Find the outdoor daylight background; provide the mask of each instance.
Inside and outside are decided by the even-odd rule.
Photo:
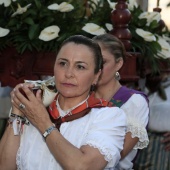
[[[160,8],[162,8],[161,14],[162,18],[168,27],[170,31],[170,7],[167,7],[167,5],[170,1],[170,0],[160,0],[159,5]],[[153,11],[153,8],[155,8],[157,4],[157,0],[149,0],[148,3],[148,9],[149,11]]]

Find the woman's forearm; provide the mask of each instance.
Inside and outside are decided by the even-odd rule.
[[[139,140],[140,139],[136,137],[134,138],[131,137],[131,132],[127,132],[129,133],[126,133],[125,138],[123,149],[121,152],[121,159],[122,159],[127,156],[127,155],[134,147]]]
[[[0,165],[1,169],[6,170],[16,170],[16,157],[17,151],[19,147],[20,140],[20,136],[14,136],[14,132],[12,127],[10,126],[12,125],[8,125],[8,126],[5,131],[3,136],[0,141]]]
[[[74,146],[69,142],[57,131],[53,131],[47,138],[46,141],[47,145],[57,161],[59,162],[63,169],[75,169],[73,170],[80,169],[87,169],[91,170],[95,169],[97,170],[104,169],[104,168],[107,164],[108,163],[104,160],[104,156],[99,153],[98,149],[90,147],[91,146],[84,146],[80,148],[80,149]]]

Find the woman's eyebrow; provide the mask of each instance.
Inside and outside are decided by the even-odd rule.
[[[77,64],[84,64],[88,65],[89,64],[83,61],[76,61]]]
[[[88,65],[89,64],[84,61],[76,61],[76,64],[84,64]],[[65,58],[58,58],[58,60],[63,60],[69,62],[69,60]]]

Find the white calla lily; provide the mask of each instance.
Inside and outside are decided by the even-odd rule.
[[[56,3],[49,5],[47,8],[51,10],[58,10],[59,9],[59,5]]]
[[[0,5],[4,4],[5,7],[7,7],[11,4],[11,0],[0,0]]]
[[[88,23],[81,29],[84,30],[86,32],[87,32],[93,35],[100,35],[106,33],[105,29],[96,24],[92,23]]]
[[[17,11],[13,13],[11,17],[15,17],[16,15],[20,15],[27,11],[27,9],[32,5],[30,4],[26,5],[25,7],[21,7],[19,3],[18,6]]]
[[[145,31],[142,29],[137,28],[136,31],[136,33],[140,36],[146,41],[151,42],[152,41],[156,41],[156,37],[150,32],[149,31]]]
[[[168,42],[170,43],[170,37],[167,36],[169,35],[164,35],[163,33],[162,38],[164,39]]]
[[[11,30],[0,27],[0,37],[5,37],[10,31]]]
[[[111,9],[115,10],[115,5],[116,7],[117,2],[112,2],[109,0],[106,1],[108,2]]]
[[[161,47],[161,51],[158,52],[158,56],[165,59],[170,58],[170,45],[163,37],[159,36],[158,37],[158,43],[159,43]]]
[[[100,0],[90,0],[92,1],[88,1],[89,5],[92,9],[91,10],[92,13],[96,10],[96,6],[99,4]]]
[[[161,14],[158,12],[154,12],[156,11],[152,12],[144,12],[139,15],[139,19],[143,19],[146,18],[147,20],[147,24],[145,25],[149,26],[152,21],[157,20],[155,21],[159,22],[161,18]]]
[[[137,9],[138,5],[136,1],[137,0],[129,0],[128,7],[129,10],[133,11],[134,9],[135,6]]]
[[[70,4],[66,2],[63,2],[59,5],[56,3],[49,5],[47,8],[51,10],[57,10],[61,12],[69,12],[73,10],[74,8],[75,7]]]
[[[108,31],[111,31],[113,29],[113,25],[109,23],[106,23],[105,25]]]
[[[75,7],[70,4],[66,2],[62,2],[59,6],[59,11],[62,12],[69,12],[73,10],[74,8]]]
[[[54,39],[58,37],[58,32],[59,34],[60,28],[57,26],[53,25],[53,26],[46,27],[46,28],[42,30],[39,36],[39,39],[45,41],[49,41]]]

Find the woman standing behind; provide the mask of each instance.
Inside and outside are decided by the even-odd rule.
[[[73,36],[65,40],[58,52],[55,63],[54,70],[55,82],[58,93],[54,101],[50,106],[50,116],[42,102],[41,95],[41,91],[37,91],[35,96],[31,90],[34,86],[33,84],[23,84],[17,85],[11,94],[13,108],[12,113],[9,119],[10,123],[5,132],[0,142],[0,170],[14,170],[18,169],[25,170],[62,170],[80,169],[97,170],[108,169],[115,166],[118,162],[120,158],[120,152],[123,148],[126,122],[126,117],[123,111],[116,107],[102,107],[108,105],[108,102],[94,98],[94,95],[89,94],[91,86],[97,82],[102,68],[102,57],[100,47],[92,40],[83,36]],[[27,98],[23,95],[20,90],[24,92]],[[29,120],[30,124],[28,124],[25,120]],[[58,128],[53,124],[54,122]]]
[[[96,93],[96,97],[102,98],[115,104],[123,109],[127,116],[127,129],[125,139],[124,148],[121,154],[121,160],[117,166],[117,169],[124,170],[130,170],[133,166],[132,162],[137,153],[137,149],[141,149],[145,148],[148,144],[148,137],[147,133],[146,128],[148,121],[149,108],[148,107],[148,101],[146,96],[144,93],[127,88],[119,83],[120,76],[118,72],[122,66],[125,58],[125,50],[123,45],[119,39],[110,34],[102,34],[104,35],[95,36],[93,39],[100,45],[102,52],[104,64],[103,71],[101,75],[100,79],[97,85]]]

